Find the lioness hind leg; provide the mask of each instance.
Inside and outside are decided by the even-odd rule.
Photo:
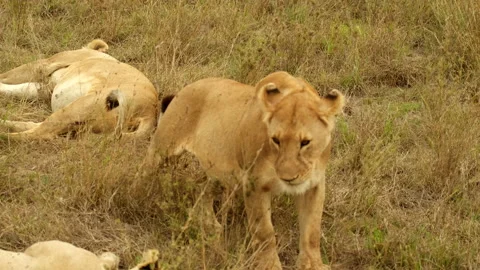
[[[149,118],[143,117],[145,118],[136,119],[140,122],[139,123],[137,127],[134,131],[130,132],[123,132],[122,134],[122,138],[132,139],[137,138],[146,138],[150,136],[155,128],[156,121],[157,120],[153,118]]]
[[[206,181],[203,191],[200,195],[200,205],[201,211],[200,213],[206,233],[214,236],[216,240],[219,240],[221,236],[223,231],[223,227],[219,222],[216,216],[214,209],[214,201],[217,188],[216,181],[209,177],[205,177]]]
[[[174,156],[178,156],[186,150],[191,139],[189,133],[182,129],[183,124],[179,121],[170,121],[171,123],[159,127],[152,138],[145,158],[138,173],[136,174],[136,178],[147,178],[152,176],[157,173],[160,167],[164,165],[165,161],[169,158]],[[172,129],[167,129],[164,127],[172,127]]]
[[[138,172],[136,173],[135,177],[138,181],[138,179],[146,179],[152,177],[159,172],[161,168],[167,165],[167,160],[173,160],[181,154],[185,150],[181,147],[176,147],[177,145],[172,141],[170,141],[170,144],[166,144],[164,140],[159,147],[155,141],[159,137],[153,137],[147,152],[146,156],[143,161]],[[172,147],[163,147],[166,145],[170,145]]]
[[[102,119],[108,119],[106,114],[107,112],[105,108],[105,98],[100,95],[89,95],[82,97],[68,105],[64,108],[55,112],[44,121],[35,126],[34,128],[20,132],[12,133],[7,134],[10,139],[52,139],[58,136],[69,132],[76,131],[91,123],[105,122],[101,128],[103,130],[108,130],[108,125],[112,131],[116,125],[115,121],[107,122],[99,120]]]
[[[30,122],[14,121],[4,120],[0,120],[0,125],[7,127],[10,131],[15,132],[20,132],[24,131],[38,127],[41,123]]]

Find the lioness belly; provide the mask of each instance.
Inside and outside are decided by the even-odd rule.
[[[110,65],[120,64],[119,62],[101,58],[92,58],[74,63],[68,67],[55,71],[51,76],[51,81],[55,86],[52,94],[51,101],[52,109],[54,112],[66,106],[72,102],[92,91],[94,88],[98,91],[107,86],[109,79],[114,81],[116,72],[112,73]]]
[[[83,75],[68,78],[64,78],[57,83],[53,91],[51,99],[51,105],[54,112],[58,110],[63,108],[72,102],[83,96],[92,88],[93,82],[96,79],[92,76],[88,75]]]

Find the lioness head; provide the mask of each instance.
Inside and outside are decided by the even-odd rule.
[[[269,146],[275,159],[274,168],[284,192],[291,193],[302,193],[319,182],[325,167],[330,149],[331,133],[334,127],[335,116],[341,111],[344,105],[344,96],[337,90],[332,90],[325,98],[321,98],[311,85],[301,79],[292,76],[285,72],[275,72],[262,79],[256,86],[257,97],[263,108],[263,120],[266,124],[269,138]]]

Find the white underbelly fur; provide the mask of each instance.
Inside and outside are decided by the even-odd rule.
[[[51,105],[54,112],[58,110],[63,108],[72,102],[86,95],[87,93],[92,87],[95,78],[91,76],[79,75],[81,76],[74,76],[67,80],[59,80],[56,85],[53,91],[51,99]]]

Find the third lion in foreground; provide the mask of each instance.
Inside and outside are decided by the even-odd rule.
[[[254,269],[280,269],[281,265],[276,248],[275,234],[271,219],[271,196],[280,193],[289,193],[296,197],[300,230],[299,248],[300,252],[297,261],[298,269],[324,269],[329,267],[323,264],[320,253],[321,221],[325,192],[325,172],[332,144],[331,137],[336,115],[341,112],[344,105],[344,97],[338,90],[333,90],[323,99],[308,83],[285,72],[275,72],[264,78],[254,87],[227,79],[211,78],[195,82],[182,89],[165,108],[141,169],[143,177],[153,174],[166,157],[177,155],[187,150],[196,156],[209,177],[221,180],[223,182],[235,181],[242,184],[249,227],[253,242],[259,246]]]

